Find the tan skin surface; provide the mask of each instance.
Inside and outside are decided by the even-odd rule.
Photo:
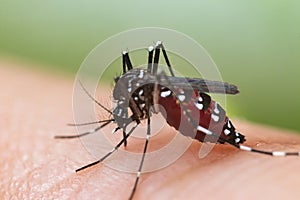
[[[0,156],[0,199],[127,199],[129,195],[135,180],[135,174],[121,173],[101,164],[76,174],[74,170],[95,160],[85,149],[79,140],[53,140],[54,135],[71,131],[65,124],[72,121],[72,96],[73,80],[69,78],[18,68],[17,64],[1,61],[0,66],[1,81],[0,106]],[[300,157],[278,158],[241,151],[227,145],[216,145],[211,153],[203,159],[198,159],[198,153],[201,143],[194,141],[192,145],[179,160],[167,168],[151,173],[142,174],[141,179],[134,199],[284,199],[298,199],[300,195],[299,185],[300,185]],[[300,150],[300,136],[285,131],[233,120],[234,125],[247,137],[246,145],[267,150]],[[175,131],[171,127],[165,131]]]

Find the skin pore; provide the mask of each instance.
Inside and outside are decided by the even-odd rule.
[[[76,174],[74,170],[96,160],[86,150],[79,139],[67,140],[53,140],[54,135],[69,133],[74,129],[65,126],[67,122],[72,122],[72,100],[73,78],[39,72],[21,67],[22,64],[5,61],[0,61],[1,82],[0,105],[0,156],[0,199],[117,199],[128,199],[135,180],[136,174],[125,173],[114,170],[102,164],[94,166]],[[209,155],[202,159],[198,159],[198,153],[201,143],[194,141],[188,150],[173,164],[158,171],[142,174],[134,199],[198,199],[202,198],[215,199],[297,199],[300,195],[298,187],[300,183],[300,157],[274,157],[241,151],[228,145],[216,145]],[[260,149],[271,150],[300,151],[300,137],[291,132],[232,119],[237,129],[247,137],[246,145]],[[172,127],[165,127],[162,131],[175,132]]]

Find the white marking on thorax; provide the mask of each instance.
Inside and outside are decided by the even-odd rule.
[[[117,115],[117,116],[121,116],[122,110],[123,109],[119,109],[119,111]]]
[[[178,94],[178,98],[181,102],[185,100],[185,95],[184,94],[180,94],[179,96]]]
[[[139,92],[139,96],[142,96],[143,94],[143,90],[142,88]]]
[[[139,92],[139,98],[142,100],[144,100],[143,92],[144,93],[143,89],[142,88]]]
[[[160,96],[164,98],[170,96],[171,95],[171,91],[169,90],[165,91],[164,91],[160,93]]]
[[[143,78],[144,76],[144,70],[140,70],[140,72],[138,76],[138,78]]]

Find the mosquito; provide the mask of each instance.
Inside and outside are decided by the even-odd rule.
[[[148,65],[146,69],[140,68],[133,68],[129,55],[127,51],[122,51],[122,61],[123,71],[122,75],[114,79],[115,85],[113,92],[113,97],[116,102],[116,106],[111,110],[108,109],[99,102],[88,92],[79,80],[81,86],[88,96],[98,105],[112,116],[112,118],[89,123],[75,124],[70,124],[76,126],[81,126],[99,123],[98,127],[90,131],[70,136],[55,136],[55,138],[64,139],[77,138],[94,133],[111,123],[115,123],[118,126],[112,132],[122,131],[124,137],[114,148],[101,158],[76,170],[78,172],[102,162],[117,150],[122,145],[127,146],[127,140],[142,120],[146,120],[147,124],[147,129],[144,147],[136,177],[129,199],[133,199],[141,174],[151,133],[151,114],[161,112],[160,108],[155,107],[158,103],[166,111],[163,115],[169,125],[175,128],[180,133],[185,136],[195,139],[201,142],[206,142],[228,144],[241,150],[251,152],[273,156],[299,156],[300,152],[268,151],[256,149],[242,144],[245,142],[245,136],[238,132],[231,121],[227,116],[225,110],[206,93],[238,94],[239,90],[235,85],[223,82],[207,80],[199,78],[177,77],[174,73],[164,46],[160,40],[155,45],[148,48]],[[170,75],[166,75],[164,71],[158,69],[158,67],[161,51],[167,65]],[[131,123],[135,124],[128,131],[127,129]]]

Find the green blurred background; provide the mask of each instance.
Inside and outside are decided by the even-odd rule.
[[[75,74],[86,55],[99,43],[109,37],[122,31],[134,28],[151,26],[169,28],[185,33],[204,46],[218,66],[224,80],[238,85],[241,91],[240,95],[228,97],[227,108],[230,116],[242,118],[257,122],[300,131],[299,121],[300,115],[300,96],[299,92],[300,58],[300,1],[296,0],[278,1],[262,1],[258,0],[246,1],[233,0],[221,1],[176,1],[172,0],[158,1],[143,1],[139,0],[115,1],[38,1],[29,0],[25,1],[1,1],[0,12],[0,59],[8,58],[30,63],[37,63],[43,68],[54,70],[59,70],[63,73]]]

